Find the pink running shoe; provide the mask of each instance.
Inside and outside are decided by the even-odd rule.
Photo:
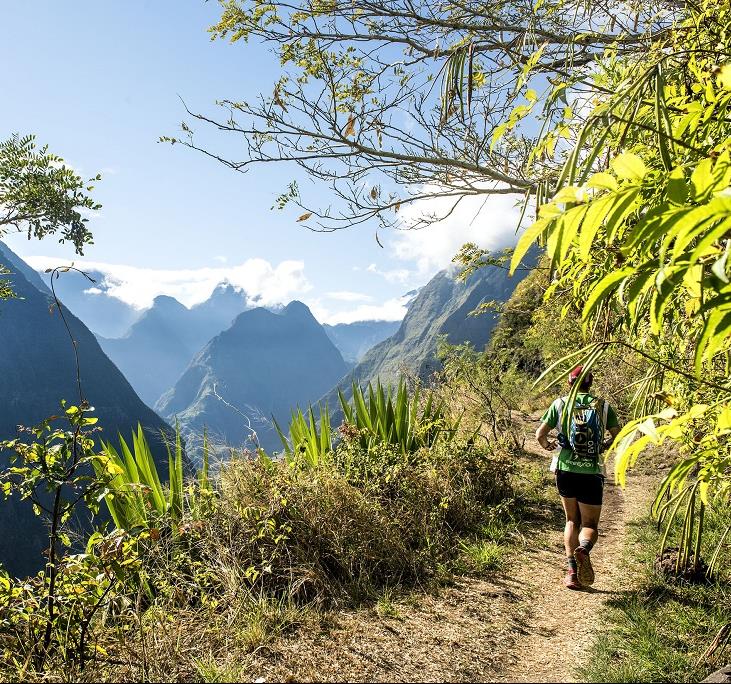
[[[568,589],[577,590],[581,589],[581,585],[578,580],[577,573],[572,571],[568,571],[563,581],[564,584]]]

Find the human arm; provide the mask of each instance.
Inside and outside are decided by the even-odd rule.
[[[604,450],[608,449],[613,443],[616,437],[620,431],[620,426],[612,427],[607,428],[607,429],[611,436],[604,441],[603,446]]]
[[[613,443],[616,437],[621,430],[618,417],[610,404],[607,409],[607,419],[606,430],[610,433],[610,437],[604,440],[603,445],[603,450],[607,450]]]
[[[549,424],[542,421],[536,432],[536,439],[543,448],[549,451],[555,450],[557,446],[556,440],[549,440],[548,436],[552,428]]]

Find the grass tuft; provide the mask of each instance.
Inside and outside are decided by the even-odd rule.
[[[462,566],[466,572],[470,572],[478,574],[499,570],[504,564],[506,553],[506,548],[495,542],[482,540],[470,542],[460,542],[460,549],[462,552],[458,564]]]
[[[394,603],[395,594],[393,590],[389,588],[386,588],[378,599],[376,605],[376,611],[379,617],[387,619],[401,619],[401,615]]]

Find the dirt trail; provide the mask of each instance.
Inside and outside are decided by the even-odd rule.
[[[595,586],[586,591],[568,591],[561,585],[565,564],[561,529],[557,526],[532,542],[503,577],[484,579],[467,578],[435,595],[418,596],[418,601],[397,603],[395,616],[384,617],[375,610],[333,614],[330,623],[303,629],[278,643],[273,651],[256,657],[251,673],[260,681],[452,681],[561,682],[575,681],[575,668],[595,634],[603,604],[628,588],[623,559],[626,523],[646,511],[650,487],[646,478],[635,478],[625,492],[608,482],[605,491],[605,505],[599,541],[592,557],[597,576]],[[536,424],[526,423],[526,450],[547,463],[548,457],[531,436]]]
[[[496,673],[495,681],[516,682],[575,682],[575,670],[596,634],[603,607],[607,601],[628,591],[633,581],[624,561],[627,523],[643,515],[649,506],[652,489],[651,478],[644,476],[629,477],[626,490],[615,485],[611,476],[606,481],[599,540],[591,555],[597,578],[593,587],[583,591],[572,591],[561,588],[565,556],[561,531],[552,534],[548,543],[526,552],[514,576],[523,582],[529,593],[522,630],[505,655],[502,668]],[[538,456],[545,454],[530,433],[525,444],[525,450]]]

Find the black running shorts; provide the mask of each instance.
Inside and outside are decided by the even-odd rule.
[[[556,473],[556,486],[561,497],[568,498],[575,498],[579,502],[588,505],[602,505],[603,495],[604,477],[599,474],[588,474],[557,470]]]

